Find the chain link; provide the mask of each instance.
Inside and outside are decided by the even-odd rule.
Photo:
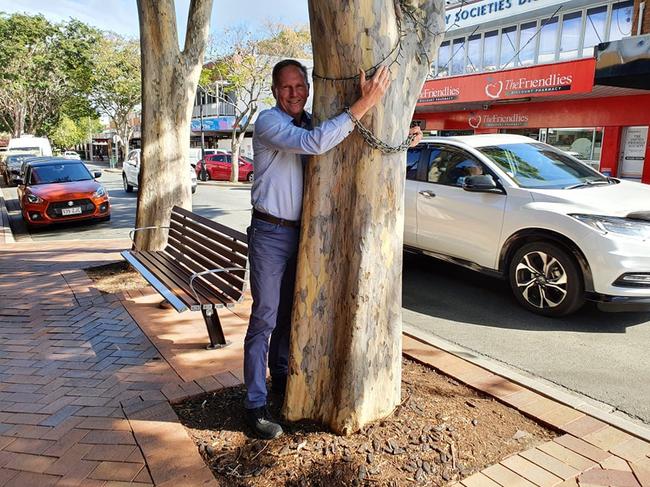
[[[349,108],[345,108],[345,111],[352,121],[367,144],[371,147],[380,151],[385,154],[391,154],[405,151],[409,148],[416,136],[414,135],[409,135],[399,146],[391,146],[381,140],[376,136],[366,127],[350,112]]]

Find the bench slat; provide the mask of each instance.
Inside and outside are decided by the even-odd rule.
[[[191,272],[179,265],[173,258],[163,252],[141,252],[146,259],[150,266],[154,267],[159,275],[163,274],[169,282],[172,282],[182,289],[186,296],[189,296],[195,306],[204,306],[210,304],[222,309],[224,303],[228,298],[220,290],[204,285],[206,284],[195,279],[194,284],[194,288],[201,301],[197,301],[192,292],[189,282]]]
[[[192,237],[197,235],[202,236],[215,244],[218,244],[220,250],[243,257],[247,256],[248,249],[247,245],[241,242],[232,240],[230,237],[215,232],[208,228],[190,220],[185,219],[175,214],[170,222],[171,229]]]
[[[170,230],[168,243],[173,244],[169,246],[179,253],[179,259],[184,265],[188,261],[192,261],[201,265],[205,270],[215,268],[239,267],[237,264],[218,256],[211,252],[210,255],[205,255],[208,253],[208,249],[194,247],[191,241],[187,241],[184,236],[174,230]],[[223,273],[217,277],[228,282],[229,286],[239,290],[244,288],[246,268],[242,267],[242,277],[235,274],[227,273]],[[165,248],[166,251],[171,249]]]
[[[211,274],[207,274],[201,277],[209,282],[214,286],[232,298],[230,299],[237,301],[240,299],[243,292],[243,286],[240,288],[233,287],[230,283],[220,278],[227,276],[229,273],[223,272],[224,273]],[[197,257],[197,262],[190,259],[183,253],[174,248],[168,247],[165,250],[170,256],[176,259],[194,272],[200,272],[211,269],[204,264],[199,257]],[[188,253],[188,248],[184,250]],[[246,272],[243,268],[242,271]]]
[[[169,278],[166,273],[162,272],[151,258],[148,251],[140,251],[132,255],[150,272],[187,306],[189,309],[196,309],[199,304],[194,297],[183,289],[173,280]]]
[[[184,243],[193,247],[201,248],[201,252],[210,251],[210,255],[229,263],[233,263],[242,267],[246,267],[247,259],[246,254],[242,254],[237,252],[233,252],[231,247],[212,239],[210,235],[204,235],[189,227],[179,227],[175,225],[169,230],[176,235],[183,235],[185,239]]]
[[[240,242],[247,244],[247,235],[233,229],[191,212],[179,206],[174,206],[172,209],[172,214],[177,213],[186,217],[187,218],[207,226]]]
[[[203,235],[222,244],[233,251],[246,256],[248,252],[247,237],[243,234],[239,232],[231,231],[244,238],[234,237],[226,233],[207,225],[204,221],[198,221],[189,217],[172,212],[170,220],[170,226],[179,225],[184,228],[190,228]],[[214,223],[209,220],[207,221]]]
[[[164,298],[175,308],[177,312],[182,312],[188,310],[188,306],[175,295],[149,270],[147,266],[142,263],[137,259],[136,255],[129,250],[124,250],[121,254],[125,260],[135,268],[158,292]]]

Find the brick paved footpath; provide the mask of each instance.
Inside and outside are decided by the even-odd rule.
[[[236,343],[224,350],[210,352],[200,349],[205,336],[203,320],[155,308],[156,297],[138,292],[118,295],[101,295],[79,268],[119,260],[118,251],[129,244],[123,241],[104,242],[61,242],[35,245],[7,244],[0,246],[0,486],[95,486],[148,485],[173,486],[218,485],[169,405],[188,397],[241,383],[241,373],[234,364],[240,363],[241,331],[245,326],[245,314],[227,317],[226,335]],[[576,486],[650,487],[650,444],[582,413],[562,405],[422,342],[405,336],[404,354],[426,363],[564,432],[555,440],[510,457],[455,485],[459,487]]]

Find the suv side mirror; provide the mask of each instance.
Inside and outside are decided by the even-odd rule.
[[[94,171],[93,174],[94,178],[98,178],[101,177],[102,173],[101,171]]]
[[[500,188],[499,188],[491,175],[477,175],[473,176],[467,176],[464,180],[462,188],[466,191],[473,192],[495,193],[502,194],[505,192]]]

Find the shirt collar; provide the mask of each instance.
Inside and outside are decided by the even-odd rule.
[[[306,111],[303,111],[302,119],[301,120],[300,125],[297,126],[310,130],[312,129],[312,115]],[[291,116],[285,112],[277,105],[272,108],[276,110],[289,120],[296,125]]]

